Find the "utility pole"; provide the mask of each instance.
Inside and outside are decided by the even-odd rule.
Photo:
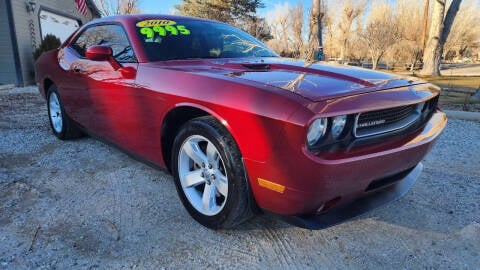
[[[430,0],[425,0],[424,18],[424,25],[422,39],[422,55],[424,51],[425,50],[426,42],[427,31],[428,25],[429,1]]]

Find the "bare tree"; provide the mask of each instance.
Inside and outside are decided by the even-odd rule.
[[[444,45],[444,49],[445,55],[450,52],[453,56],[460,57],[466,52],[468,48],[474,44],[477,38],[478,32],[479,34],[478,28],[474,27],[475,25],[479,25],[480,21],[480,15],[478,11],[478,7],[480,3],[478,0],[468,0],[463,2],[458,13],[462,16],[457,16],[454,21],[449,35]]]
[[[362,34],[362,29],[363,25],[361,20],[357,20],[356,23],[355,29],[359,29],[358,30],[352,33],[349,38],[348,43],[348,47],[347,51],[348,53],[346,56],[349,62],[355,62],[359,64],[363,59],[368,58],[368,50],[366,46],[364,45],[361,34]]]
[[[119,1],[119,6],[118,10],[119,14],[136,14],[141,13],[140,9],[138,8],[139,0],[122,0],[124,1]]]
[[[289,47],[289,43],[288,36],[289,38],[288,23],[288,17],[289,19],[288,12],[288,6],[287,4],[286,12],[281,15],[277,18],[278,25],[280,28],[281,35],[281,39],[285,47],[285,50],[288,51],[290,46]]]
[[[266,14],[267,21],[271,28],[271,32],[274,38],[267,43],[271,48],[282,55],[286,56],[291,54],[289,40],[289,15],[290,7],[287,2],[275,5],[275,8]]]
[[[299,57],[303,51],[304,45],[302,34],[303,32],[303,22],[304,18],[303,13],[303,6],[301,2],[300,2],[295,6],[291,7],[289,13],[290,14],[289,18],[292,35],[293,39],[292,44],[293,42],[293,51],[294,57]]]
[[[399,0],[396,5],[396,21],[398,24],[398,28],[401,40],[393,46],[391,58],[392,62],[399,61],[408,62],[410,67],[410,71],[413,71],[417,62],[421,60],[423,47],[422,42],[423,26],[422,21],[423,17],[422,6],[422,2],[415,0]]]
[[[329,9],[327,13],[324,18],[324,26],[323,28],[325,32],[324,40],[323,45],[324,53],[327,57],[326,61],[327,60],[338,57],[337,56],[337,45],[336,47],[337,30],[334,22],[335,14],[331,14],[333,9]]]
[[[352,27],[354,20],[358,18],[364,11],[366,6],[366,2],[364,1],[344,0],[342,6],[342,10],[340,20],[337,26],[338,26],[339,31],[338,35],[340,48],[340,59],[345,60],[348,54],[347,49],[348,51],[348,43],[351,36],[354,31]]]
[[[433,3],[433,10],[428,41],[423,56],[424,63],[422,71],[422,75],[433,76],[440,76],[440,66],[443,49],[445,43],[448,38],[453,23],[462,1],[460,0],[452,0],[452,1],[445,16],[445,12],[446,0],[435,0]]]
[[[372,61],[373,69],[377,68],[378,63],[387,50],[400,39],[400,31],[391,6],[386,3],[378,0],[372,7],[368,19],[367,24],[362,32],[361,36],[365,43],[368,49],[370,57]]]
[[[94,1],[102,16],[108,16],[126,14],[137,14],[142,12],[139,8],[140,0],[94,0]]]
[[[94,0],[94,2],[99,11],[100,11],[102,17],[103,16],[110,16],[111,5],[110,1],[104,0]]]
[[[239,22],[241,28],[243,29],[258,39],[262,41],[267,41],[273,38],[272,35],[270,27],[267,23],[265,18],[261,17],[252,17],[254,18],[249,18],[244,20],[241,22]]]

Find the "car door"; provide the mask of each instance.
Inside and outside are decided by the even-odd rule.
[[[55,82],[59,87],[61,99],[68,116],[88,130],[92,129],[91,122],[87,120],[92,118],[93,113],[91,100],[88,94],[88,84],[87,75],[83,72],[88,61],[85,57],[85,51],[87,47],[95,45],[95,41],[90,37],[92,28],[90,27],[84,30],[67,46],[60,49],[58,55],[59,64],[63,71],[60,77],[59,75],[60,80]]]
[[[62,89],[61,97],[69,116],[87,130],[96,134],[102,137],[108,137],[107,131],[110,124],[103,114],[108,103],[105,99],[104,93],[97,91],[102,88],[114,88],[130,86],[134,85],[134,77],[127,77],[123,76],[121,70],[116,69],[107,61],[93,61],[86,58],[86,52],[89,47],[96,45],[103,45],[112,47],[114,56],[118,59],[136,69],[137,66],[134,54],[128,42],[122,34],[123,28],[118,25],[105,25],[93,25],[86,28],[66,47],[59,52],[59,63],[65,71],[64,82]]]
[[[118,24],[105,24],[96,26],[91,28],[87,36],[88,40],[85,43],[89,45],[99,45],[108,46],[112,48],[114,58],[121,66],[121,68],[114,68],[109,61],[94,61],[86,59],[79,61],[79,77],[83,77],[87,82],[87,90],[83,98],[89,100],[83,104],[90,104],[90,108],[85,109],[89,118],[88,120],[91,130],[97,135],[128,149],[132,149],[131,145],[136,143],[139,139],[134,132],[137,120],[132,112],[139,111],[135,102],[138,91],[135,84],[135,75],[138,64],[131,44],[122,26]],[[128,69],[131,73],[124,73]]]
[[[94,25],[84,30],[65,52],[65,58],[71,71],[70,88],[68,98],[73,108],[72,112],[74,119],[84,126],[88,131],[148,160],[156,160],[159,155],[160,131],[161,123],[159,119],[160,115],[154,113],[161,101],[155,91],[147,91],[136,84],[136,72],[138,65],[131,43],[123,27],[118,24],[104,24],[100,25]],[[95,45],[108,46],[112,48],[114,58],[122,67],[115,69],[109,61],[95,61],[85,58],[86,49]]]

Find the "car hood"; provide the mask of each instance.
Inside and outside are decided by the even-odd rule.
[[[303,61],[276,57],[274,58],[253,58],[231,59],[199,60],[180,60],[155,63],[165,68],[175,69],[207,76],[222,77],[239,82],[251,82],[265,86],[275,87],[295,93],[313,101],[317,101],[394,88],[419,84],[424,82],[391,74],[343,65],[322,63],[310,63]]]

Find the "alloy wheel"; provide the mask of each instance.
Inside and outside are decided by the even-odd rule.
[[[57,133],[61,133],[63,127],[62,112],[58,96],[55,92],[51,92],[49,98],[49,112],[50,120],[52,124],[53,128]]]
[[[178,169],[180,182],[184,193],[191,205],[199,212],[204,215],[211,216],[218,214],[224,208],[228,193],[228,176],[224,162],[216,146],[205,137],[198,135],[194,135],[187,138],[183,143],[180,149],[178,161]]]

